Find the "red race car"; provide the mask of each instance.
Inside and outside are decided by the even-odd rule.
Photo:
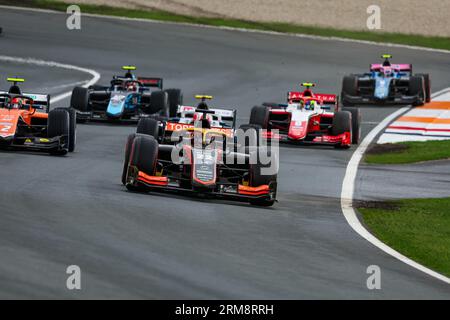
[[[330,94],[313,93],[311,89],[316,84],[310,83],[301,83],[305,90],[302,92],[288,92],[286,104],[270,103],[265,103],[261,106],[252,107],[249,124],[254,127],[259,129],[263,129],[263,135],[269,139],[277,139],[283,142],[314,144],[331,145],[337,148],[348,148],[353,144],[358,144],[360,139],[361,132],[360,128],[361,118],[360,112],[358,108],[350,108],[340,109],[338,103],[338,95]]]

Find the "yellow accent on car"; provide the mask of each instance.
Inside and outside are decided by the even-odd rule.
[[[305,82],[301,84],[303,87],[313,87],[316,85],[313,83]]]
[[[382,57],[384,59],[388,59],[392,58],[392,55],[390,54],[383,54]]]
[[[195,98],[198,99],[206,99],[210,100],[213,99],[213,96],[209,95],[195,95]]]
[[[50,140],[46,138],[40,138],[39,142],[40,141],[42,143],[46,143],[50,142]]]
[[[21,78],[7,78],[7,81],[10,82],[25,82],[25,79]]]
[[[122,66],[122,69],[125,70],[136,70],[137,69],[136,66]]]

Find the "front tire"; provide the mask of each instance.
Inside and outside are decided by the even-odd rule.
[[[133,142],[136,136],[138,136],[138,134],[133,133],[128,136],[125,148],[125,157],[124,162],[122,175],[122,179],[121,180],[123,185],[126,185],[127,174],[130,160],[130,156]]]
[[[347,111],[350,112],[351,116],[351,120],[352,126],[351,125],[352,135],[352,144],[359,144],[361,136],[361,122],[362,118],[361,113],[359,108],[343,108],[342,112],[343,111]]]
[[[333,120],[331,132],[333,136],[337,136],[345,133],[349,131],[352,136],[352,126],[351,113],[348,111],[340,111],[335,113]],[[336,148],[343,148],[345,149],[350,147],[350,145],[344,145],[338,144],[340,145],[336,145]]]
[[[431,82],[429,74],[417,74],[417,76],[420,76],[424,78],[425,92],[425,102],[429,103],[431,100]]]
[[[257,162],[254,164],[250,164],[250,168],[249,173],[250,180],[249,182],[251,187],[256,187],[264,185],[271,185],[271,186],[275,185],[275,195],[276,193],[277,173],[271,174],[272,175],[267,174],[263,174],[263,168],[270,168],[271,164],[276,166],[275,172],[278,172],[278,161],[277,156],[273,157],[269,150],[267,154],[273,161],[267,164],[262,164],[257,154]],[[268,199],[262,198],[264,199],[252,199],[249,201],[251,205],[260,206],[264,206],[266,207],[271,206],[275,203],[275,199]],[[275,164],[272,162],[275,161]]]
[[[424,77],[420,76],[412,76],[410,77],[409,86],[409,95],[413,96],[417,95],[420,99],[415,103],[412,105],[423,105],[423,104],[426,100],[425,86],[425,82]]]
[[[66,148],[59,149],[51,153],[55,154],[60,155],[65,155],[69,151],[70,145],[70,136],[69,138],[70,130],[70,116],[68,111],[64,109],[54,109],[49,112],[48,116],[47,133],[47,137],[51,139],[56,137],[65,136],[67,140],[66,144]]]
[[[134,138],[132,144],[129,161],[129,166],[137,168],[138,171],[141,171],[149,175],[154,175],[156,170],[157,160],[159,145],[155,138],[151,136],[143,135],[139,135]],[[128,190],[133,191],[144,191],[146,188],[138,184],[140,183],[128,184],[127,182],[128,180],[129,170],[127,170],[127,177],[126,186]]]
[[[70,119],[69,128],[69,144],[68,151],[70,152],[74,152],[76,147],[76,131],[77,119],[76,110],[72,108],[57,108],[53,110],[64,110],[68,112],[69,114],[69,121]]]
[[[168,116],[169,104],[168,96],[167,92],[163,91],[156,91],[152,92],[149,99],[150,99],[150,103],[149,107],[147,111],[148,114],[156,114],[163,117],[167,117]]]

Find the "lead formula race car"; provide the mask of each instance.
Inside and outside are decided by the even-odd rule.
[[[199,108],[194,111],[196,115],[203,115],[190,125],[176,131],[179,143],[161,143],[161,123],[155,119],[144,118],[139,121],[138,132],[129,136],[126,144],[125,157],[122,175],[122,182],[130,191],[167,191],[248,202],[253,205],[262,206],[272,206],[276,200],[278,164],[278,154],[269,148],[256,147],[255,145],[236,145],[235,138],[219,127],[212,126],[208,116],[213,115],[215,111],[204,108]]]

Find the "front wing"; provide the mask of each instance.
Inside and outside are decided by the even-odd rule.
[[[238,184],[218,184],[217,190],[213,190],[205,188],[188,188],[182,187],[180,183],[175,179],[173,180],[166,176],[153,176],[146,174],[134,167],[130,167],[127,183],[127,186],[136,187],[144,187],[148,191],[160,191],[173,192],[207,197],[224,199],[247,202],[251,200],[275,200],[277,183],[273,182],[271,184],[255,187],[251,187]]]
[[[287,143],[298,144],[310,144],[336,146],[351,146],[351,132],[346,132],[337,136],[326,134],[316,134],[312,133],[307,135],[305,139],[293,139],[284,133],[275,133],[271,131],[266,131],[268,132],[263,133],[263,137],[269,140],[275,139],[281,142]]]

